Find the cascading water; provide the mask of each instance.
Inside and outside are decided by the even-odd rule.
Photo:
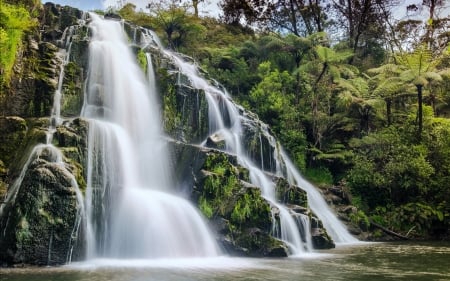
[[[343,244],[360,242],[359,240],[352,236],[345,227],[336,217],[330,209],[324,199],[321,193],[310,183],[303,178],[297,170],[284,151],[280,153],[281,159],[285,164],[288,181],[301,187],[307,192],[308,196],[309,207],[319,218],[322,222],[328,233],[336,243],[341,243]]]
[[[209,137],[225,140],[226,151],[236,155],[240,164],[249,170],[252,184],[260,187],[263,195],[279,213],[279,225],[273,225],[273,235],[283,240],[288,246],[293,256],[312,250],[309,219],[305,215],[294,213],[278,201],[275,195],[275,184],[264,170],[264,163],[259,167],[248,157],[249,152],[245,151],[242,138],[242,124],[249,120],[234,103],[226,92],[218,87],[212,85],[199,74],[196,65],[185,61],[171,51],[163,50],[166,56],[172,59],[184,75],[188,77],[193,87],[204,91],[208,102],[209,122]],[[343,225],[330,210],[325,201],[317,190],[300,175],[285,153],[281,151],[275,140],[267,131],[262,128],[263,134],[270,140],[270,144],[274,152],[273,159],[276,173],[288,179],[290,184],[297,185],[307,192],[308,200],[310,208],[322,221],[328,232],[336,243],[353,243],[359,241],[350,235]],[[206,139],[201,145],[206,145]],[[263,160],[263,153],[259,159]]]
[[[121,22],[105,20],[94,14],[90,14],[92,20],[90,24],[92,38],[89,46],[90,62],[82,116],[89,121],[88,157],[86,203],[87,218],[87,258],[153,258],[202,257],[217,256],[219,252],[215,242],[197,211],[185,200],[172,194],[167,149],[160,126],[161,122],[155,99],[155,94],[137,63],[128,45]]]
[[[290,251],[293,255],[297,255],[306,251],[311,251],[312,247],[311,240],[303,241],[301,238],[300,231],[296,222],[287,208],[281,204],[277,202],[275,195],[275,185],[264,172],[260,169],[247,157],[242,144],[242,121],[246,118],[239,113],[239,109],[235,105],[225,91],[211,85],[202,77],[198,73],[196,66],[190,63],[184,61],[175,54],[169,51],[165,51],[166,55],[172,58],[181,70],[191,81],[193,87],[204,90],[208,102],[209,122],[209,128],[210,134],[219,138],[225,140],[226,151],[236,155],[241,165],[249,170],[251,182],[256,186],[260,187],[263,195],[279,213],[280,221],[280,225],[276,227],[274,234],[284,241],[288,246]],[[304,230],[310,226],[302,226]],[[202,143],[205,145],[206,141]]]

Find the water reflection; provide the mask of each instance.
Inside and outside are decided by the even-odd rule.
[[[140,260],[123,261],[111,260],[95,260],[88,263],[76,263],[69,266],[45,268],[0,269],[0,280],[55,281],[107,281],[189,281],[193,280],[206,281],[224,281],[279,280],[298,281],[337,280],[411,280],[424,281],[434,280],[439,281],[450,280],[450,243],[423,243],[419,244],[401,243],[378,243],[352,246],[342,246],[330,251],[320,251],[308,256],[280,259],[261,259],[227,258],[171,260],[160,260],[156,261]]]

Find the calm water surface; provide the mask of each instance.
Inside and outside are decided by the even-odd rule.
[[[228,258],[175,260],[167,261],[163,260],[151,261],[133,260],[129,261],[97,260],[86,263],[76,263],[68,266],[58,267],[11,269],[0,269],[0,280],[29,281],[73,281],[77,280],[102,281],[176,281],[199,280],[203,281],[268,280],[286,281],[297,280],[307,281],[338,280],[427,280],[450,280],[450,243],[377,243],[348,246],[340,246],[336,249],[328,251],[322,251],[305,256],[281,259],[262,259]]]

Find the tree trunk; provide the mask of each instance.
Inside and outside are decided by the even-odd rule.
[[[194,15],[197,19],[199,14],[198,8],[199,0],[192,0],[192,2],[194,10]]]
[[[386,99],[386,107],[387,121],[387,125],[390,126],[392,122],[392,112],[391,114],[392,103],[391,99]]]
[[[417,89],[418,99],[418,111],[417,115],[418,121],[418,136],[417,136],[420,141],[422,133],[423,127],[423,98],[422,93],[423,85],[416,85]]]
[[[410,239],[408,237],[395,232],[388,229],[379,224],[375,223],[372,219],[369,219],[369,221],[371,225],[372,226],[380,229],[384,232],[395,237],[399,238],[403,240],[406,240]]]

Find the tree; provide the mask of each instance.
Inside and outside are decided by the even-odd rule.
[[[430,81],[438,82],[442,81],[442,75],[437,71],[436,66],[437,62],[433,59],[431,51],[426,46],[422,45],[412,52],[403,54],[397,57],[397,60],[404,70],[402,72],[399,77],[404,81],[413,85],[416,87],[417,92],[418,112],[417,110],[418,128],[417,136],[419,140],[422,134],[423,124],[423,88],[428,85]]]
[[[258,24],[264,28],[275,31],[292,33],[298,36],[306,36],[314,33],[323,31],[326,24],[327,19],[320,0],[277,0],[273,1],[267,0],[222,0],[220,5],[224,13],[224,20],[228,23],[236,23],[240,22],[244,19],[247,24]]]
[[[446,4],[444,0],[424,0],[419,2],[413,3],[407,6],[407,10],[409,14],[419,13],[424,10],[428,10],[428,14],[425,21],[419,21],[422,29],[421,36],[421,43],[426,43],[429,49],[434,53],[438,52],[438,53],[442,52],[449,42],[449,32],[448,28],[450,23],[450,18],[446,15],[442,13],[445,12]]]
[[[400,77],[400,75],[403,70],[403,68],[395,64],[389,63],[376,68],[369,69],[367,72],[374,75],[370,78],[369,83],[371,87],[371,94],[372,96],[381,98],[385,102],[386,110],[386,116],[387,124],[389,127],[392,123],[392,104],[397,100],[402,97],[407,96],[412,92],[410,88]]]
[[[188,5],[179,5],[177,0],[172,0],[168,2],[152,2],[147,5],[147,9],[149,9],[151,14],[154,18],[156,27],[164,31],[168,44],[168,48],[176,49],[183,45],[190,37],[194,38],[198,38],[204,29],[197,21],[197,20],[188,13]]]
[[[337,25],[343,32],[348,43],[348,47],[356,54],[354,58],[358,58],[362,59],[367,56],[375,56],[374,48],[379,52],[382,52],[382,40],[386,31],[384,19],[390,16],[390,7],[393,1],[379,0],[332,0],[332,6],[335,12],[335,18]],[[377,58],[378,62],[383,58],[381,53],[381,58]]]

